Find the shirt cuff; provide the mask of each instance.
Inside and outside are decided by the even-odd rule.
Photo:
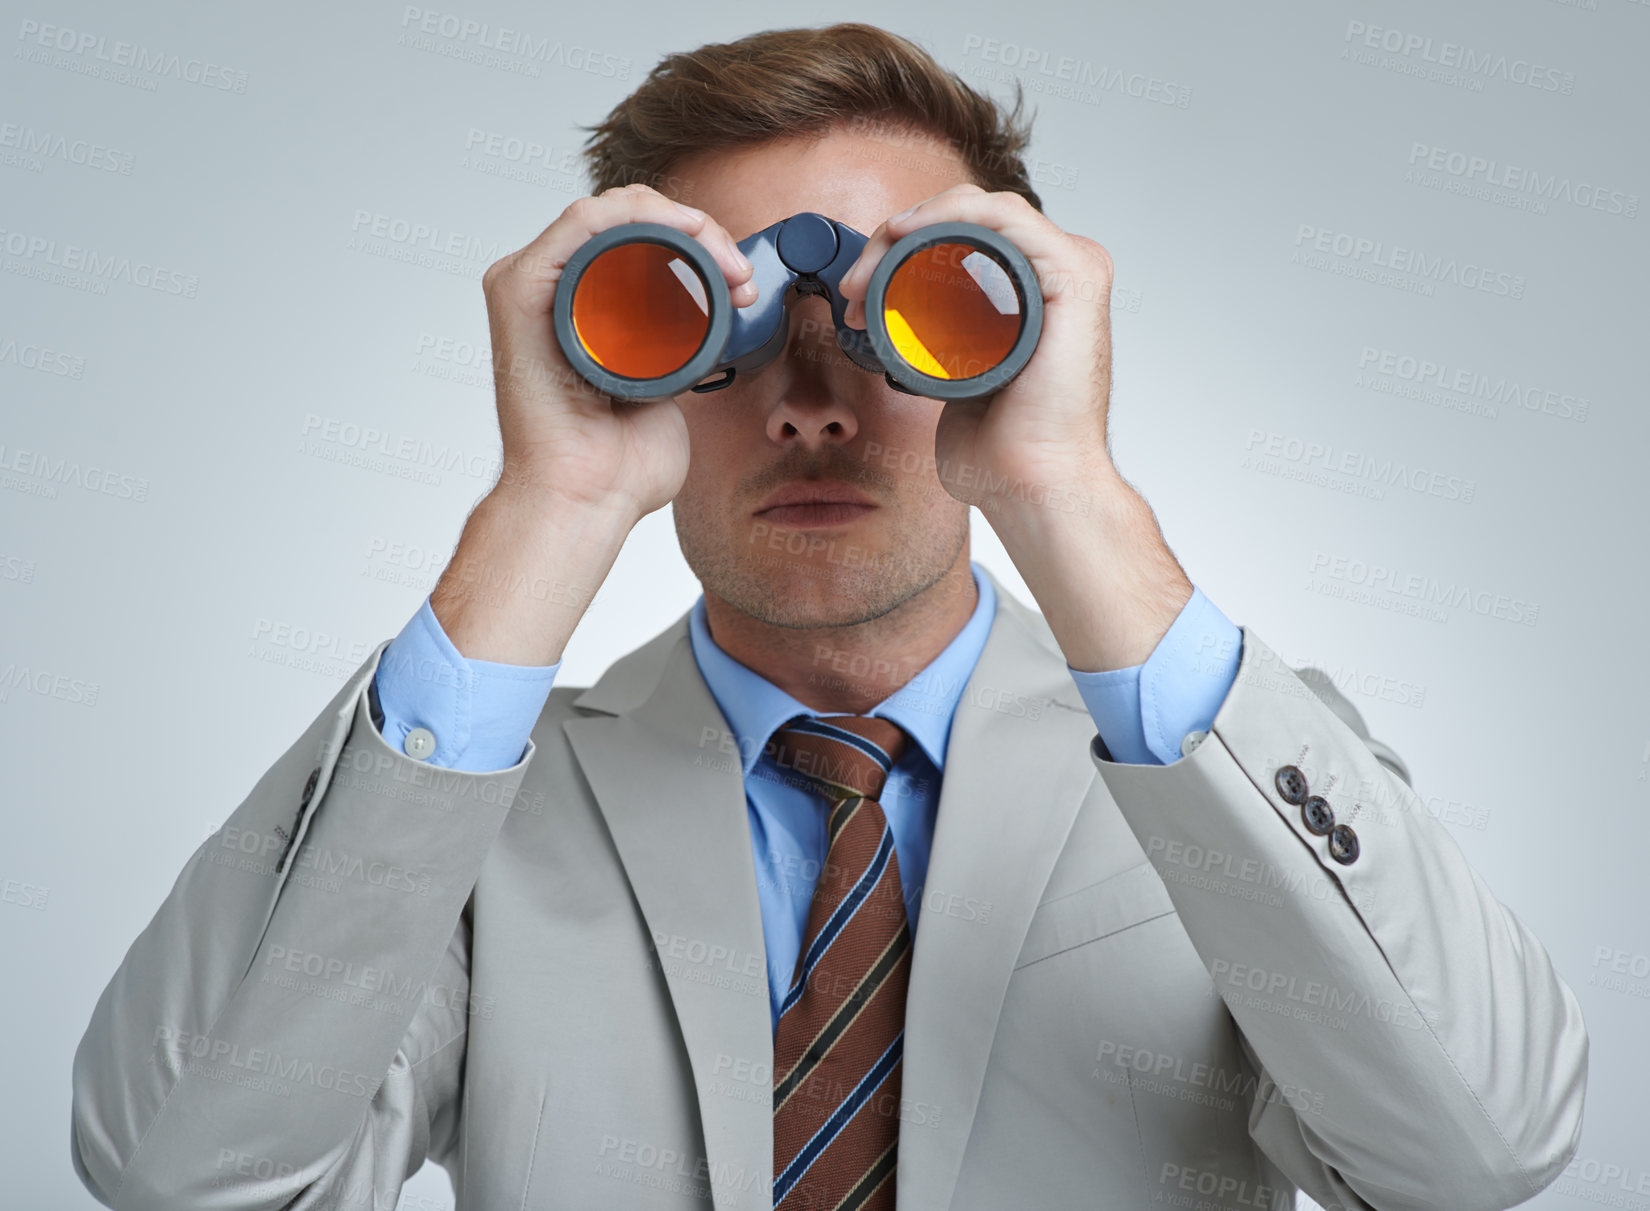
[[[1170,764],[1182,757],[1181,742],[1191,732],[1207,732],[1234,682],[1241,657],[1242,632],[1194,586],[1190,599],[1144,663],[1123,669],[1087,673],[1067,667],[1114,761],[1135,764]]]
[[[546,666],[521,666],[466,658],[457,650],[436,619],[428,598],[383,653],[375,676],[375,688],[383,719],[380,731],[387,743],[404,751],[406,736],[420,726],[434,735],[436,747],[426,761],[431,765],[473,772],[497,772],[520,762],[531,732],[547,700],[561,662]]]

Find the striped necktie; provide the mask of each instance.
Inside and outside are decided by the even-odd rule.
[[[892,833],[878,800],[889,772],[911,740],[895,722],[869,716],[838,716],[825,719],[800,716],[776,731],[766,751],[779,765],[806,777],[829,802],[829,848],[814,894],[792,983],[782,1003],[774,1041],[774,1208],[778,1211],[893,1211],[895,1197],[904,1014],[911,953],[911,937]]]

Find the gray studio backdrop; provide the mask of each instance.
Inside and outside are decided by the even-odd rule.
[[[1543,940],[1583,1004],[1593,1048],[1585,1133],[1576,1163],[1536,1205],[1650,1207],[1646,1037],[1650,1030],[1650,920],[1645,885],[1650,779],[1643,533],[1650,428],[1645,391],[1650,5],[1641,0],[1403,2],[929,3],[845,5],[828,15],[888,25],[999,97],[1019,78],[1038,111],[1031,169],[1053,222],[1101,240],[1116,258],[1114,449],[1196,584],[1293,663],[1322,666],[1412,768],[1416,786],[1496,892]],[[431,587],[498,455],[480,274],[584,194],[575,124],[598,120],[665,52],[826,17],[802,4],[539,5],[503,0],[245,6],[26,2],[0,18],[0,927],[6,993],[1,999],[0,1202],[29,1209],[92,1207],[68,1164],[70,1060],[98,994],[188,858],[380,639],[396,632]],[[667,624],[698,594],[664,509],[639,527],[566,654],[561,684],[588,684],[611,660]],[[451,1208],[445,1173],[428,1166],[407,1186],[403,1208]],[[975,555],[1030,600],[983,521]]]

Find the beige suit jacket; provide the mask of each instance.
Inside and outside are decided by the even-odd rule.
[[[1535,937],[1494,897],[1350,705],[1320,676],[1294,672],[1246,628],[1237,679],[1203,743],[1168,767],[1110,762],[1046,623],[1000,587],[997,616],[953,722],[908,995],[897,1197],[901,1211],[1026,1208],[1288,1208],[1297,1186],[1327,1208],[1502,1208],[1529,1198],[1561,1172],[1580,1137],[1588,1042],[1577,1002]],[[584,688],[555,688],[518,766],[488,775],[435,769],[386,745],[371,722],[368,691],[382,645],[192,858],[100,997],[73,1064],[72,1160],[82,1180],[107,1205],[124,1208],[385,1208],[428,1156],[450,1171],[460,1211],[771,1206],[771,1031],[755,870],[740,766],[690,648],[685,616]],[[1361,839],[1356,861],[1338,863],[1275,782],[1292,763]],[[193,793],[186,769],[171,784],[174,801]]]

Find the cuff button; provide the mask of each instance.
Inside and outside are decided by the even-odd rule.
[[[1292,805],[1301,805],[1307,797],[1309,788],[1306,777],[1298,767],[1293,765],[1285,765],[1280,767],[1275,776],[1275,784],[1278,792],[1284,801]]]
[[[1335,817],[1331,806],[1322,795],[1311,795],[1302,803],[1302,818],[1307,829],[1314,834],[1321,836],[1329,833],[1335,827]]]
[[[1330,854],[1338,863],[1350,865],[1359,857],[1360,847],[1357,836],[1351,827],[1345,824],[1335,826],[1330,834],[1329,847]]]
[[[419,760],[427,760],[436,749],[436,741],[432,731],[422,727],[416,727],[410,730],[403,743],[403,750],[409,756]]]
[[[1196,730],[1186,733],[1181,742],[1180,749],[1182,757],[1191,755],[1202,743],[1207,735],[1207,731]]]

